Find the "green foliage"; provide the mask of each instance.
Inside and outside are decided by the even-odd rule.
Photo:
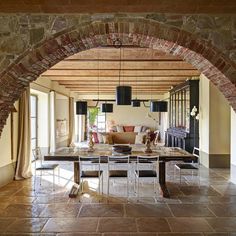
[[[89,108],[89,124],[91,128],[94,124],[96,120],[96,118],[98,114],[99,109],[97,107],[95,108]]]

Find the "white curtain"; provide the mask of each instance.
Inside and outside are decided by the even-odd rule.
[[[75,121],[74,106],[74,98],[70,97],[69,100],[69,129],[68,144],[69,146],[74,144],[75,134],[74,130],[75,128]]]
[[[18,144],[17,157],[17,161],[15,177],[16,180],[19,180],[31,177],[32,176],[31,167],[31,132],[30,111],[30,88],[27,88],[25,92],[24,92],[19,100],[19,127]]]
[[[78,115],[79,117],[79,122],[78,126],[79,132],[79,140],[77,141],[81,142],[84,141],[85,137],[84,138],[85,134],[84,136],[85,132],[85,124],[86,120],[84,115]]]
[[[50,96],[49,94],[50,98],[49,100],[50,104],[50,152],[55,152],[56,148],[56,133],[55,110],[55,100],[56,98],[55,91],[50,91]]]

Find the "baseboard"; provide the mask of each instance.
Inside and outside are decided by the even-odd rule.
[[[202,151],[200,151],[200,160],[201,164],[209,168],[230,168],[230,154],[209,154]]]
[[[2,167],[0,167],[1,178],[0,179],[0,187],[1,187],[13,181],[15,173],[15,169],[16,163],[17,162],[12,163]]]

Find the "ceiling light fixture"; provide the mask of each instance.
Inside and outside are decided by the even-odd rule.
[[[77,101],[76,104],[76,114],[79,115],[87,115],[87,101]]]
[[[131,86],[121,85],[120,86],[121,72],[121,42],[119,39],[120,45],[120,58],[119,77],[119,86],[116,87],[116,104],[119,105],[131,105],[132,94],[132,90]],[[118,45],[117,43],[114,45]]]

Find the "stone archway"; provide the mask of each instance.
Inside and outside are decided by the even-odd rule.
[[[113,18],[115,19],[90,22],[85,24],[72,27],[53,35],[51,38],[44,41],[25,52],[1,72],[0,77],[0,135],[4,126],[9,113],[13,104],[20,96],[24,89],[42,73],[53,65],[67,57],[81,51],[105,45],[113,45],[113,41],[117,38],[121,39],[123,44],[133,45],[139,47],[146,47],[161,50],[167,53],[179,56],[194,66],[214,83],[224,95],[234,110],[236,110],[236,64],[209,42],[200,38],[195,35],[172,26],[160,23],[152,20],[137,18]]]

